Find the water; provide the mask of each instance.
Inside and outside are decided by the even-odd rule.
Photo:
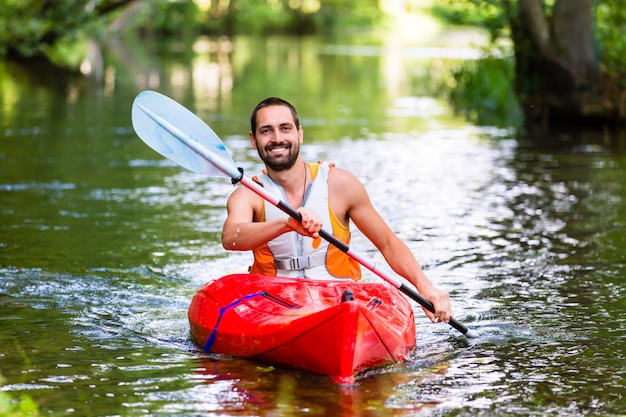
[[[424,57],[416,44],[407,49],[363,48],[355,40],[287,39],[254,40],[239,38],[230,41],[202,39],[192,44],[163,45],[155,54],[123,44],[107,50],[101,78],[75,76],[0,62],[2,92],[0,166],[0,372],[6,381],[0,389],[15,396],[26,393],[36,400],[43,415],[156,415],[287,416],[301,413],[324,416],[587,415],[613,416],[626,414],[623,386],[626,375],[624,269],[626,159],[597,133],[580,146],[542,147],[518,140],[513,130],[474,125],[456,114],[427,88],[430,75],[451,59],[449,53]],[[207,120],[249,175],[262,169],[247,140],[247,118],[254,103],[269,95],[281,95],[298,105],[305,131],[304,158],[331,161],[354,172],[366,184],[375,205],[419,259],[430,278],[451,293],[456,317],[481,335],[469,341],[447,326],[430,324],[415,306],[418,345],[407,362],[365,373],[352,388],[335,386],[322,376],[203,352],[190,341],[186,311],[194,292],[205,282],[251,262],[248,254],[224,252],[219,241],[225,201],[233,187],[228,180],[207,178],[185,171],[162,159],[138,140],[130,126],[130,106],[135,95],[148,87],[170,95]],[[380,255],[357,233],[352,246],[384,268]]]

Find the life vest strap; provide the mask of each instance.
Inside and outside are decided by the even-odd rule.
[[[305,256],[299,257],[274,259],[274,266],[279,270],[286,270],[290,271],[297,270],[301,270],[317,266],[324,265],[326,261],[326,255],[323,251],[309,256]]]

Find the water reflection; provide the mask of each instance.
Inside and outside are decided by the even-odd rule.
[[[365,378],[356,386],[329,385],[323,377],[303,373],[289,369],[276,368],[266,364],[253,364],[247,363],[243,365],[243,379],[241,364],[220,358],[214,359],[207,358],[201,361],[197,370],[206,385],[194,389],[197,402],[192,409],[198,411],[213,411],[226,412],[232,415],[253,413],[260,416],[308,414],[315,415],[360,416],[372,413],[383,416],[401,415],[403,406],[394,406],[392,398],[396,391],[396,387],[410,380],[408,376],[390,372],[383,378],[373,373],[369,378]],[[413,411],[422,407],[409,407]]]

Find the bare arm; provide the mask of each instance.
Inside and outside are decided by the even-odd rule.
[[[294,231],[307,236],[317,237],[322,224],[321,220],[316,213],[302,208],[296,209],[302,215],[302,224],[287,215],[282,219],[268,222],[260,222],[263,210],[263,199],[248,189],[242,187],[237,189],[232,193],[227,202],[227,218],[222,229],[222,244],[225,249],[243,251],[256,249],[271,240],[284,233]]]
[[[363,234],[376,246],[392,269],[415,286],[419,293],[432,302],[435,308],[434,314],[425,309],[424,311],[431,320],[448,322],[453,314],[448,293],[437,289],[426,276],[417,260],[405,243],[398,238],[374,208],[364,187],[359,180],[347,171],[334,168],[332,172],[333,180],[331,184],[333,199],[341,200],[332,202],[335,213],[346,213]],[[337,190],[342,190],[338,194]]]

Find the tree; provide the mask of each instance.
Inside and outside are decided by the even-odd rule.
[[[5,54],[26,57],[39,55],[48,47],[52,45],[62,38],[74,35],[91,23],[130,3],[135,0],[3,0],[0,4],[0,55]]]
[[[625,0],[465,0],[460,7],[458,1],[451,4],[453,13],[446,11],[448,17],[467,22],[467,15],[472,17],[471,23],[479,23],[490,30],[494,42],[503,36],[511,36],[515,61],[514,82],[515,93],[524,114],[525,125],[530,128],[562,124],[582,124],[595,125],[626,120],[626,104],[623,99],[626,85],[620,80],[626,66],[625,43],[621,32],[626,21]]]
[[[592,9],[594,0],[556,0],[552,8],[546,7],[541,0],[518,0],[516,9],[511,0],[504,0],[503,5],[511,28],[516,64],[515,89],[525,116],[527,125],[545,125],[562,122],[611,120],[618,117],[616,104],[610,97],[611,90],[607,88],[607,79],[600,69],[598,53],[594,48],[593,20]]]
[[[300,1],[278,0],[235,0],[217,1],[195,0],[178,1],[158,0],[0,0],[0,56],[7,54],[22,57],[42,55],[46,49],[63,38],[70,38],[80,33],[93,32],[94,24],[103,21],[102,17],[133,3],[135,7],[128,7],[110,29],[115,30],[125,30],[131,21],[133,28],[163,36],[180,36],[180,32],[211,34],[258,33],[289,33],[293,34],[324,33],[347,26],[373,26],[383,19],[378,0],[314,0]]]

